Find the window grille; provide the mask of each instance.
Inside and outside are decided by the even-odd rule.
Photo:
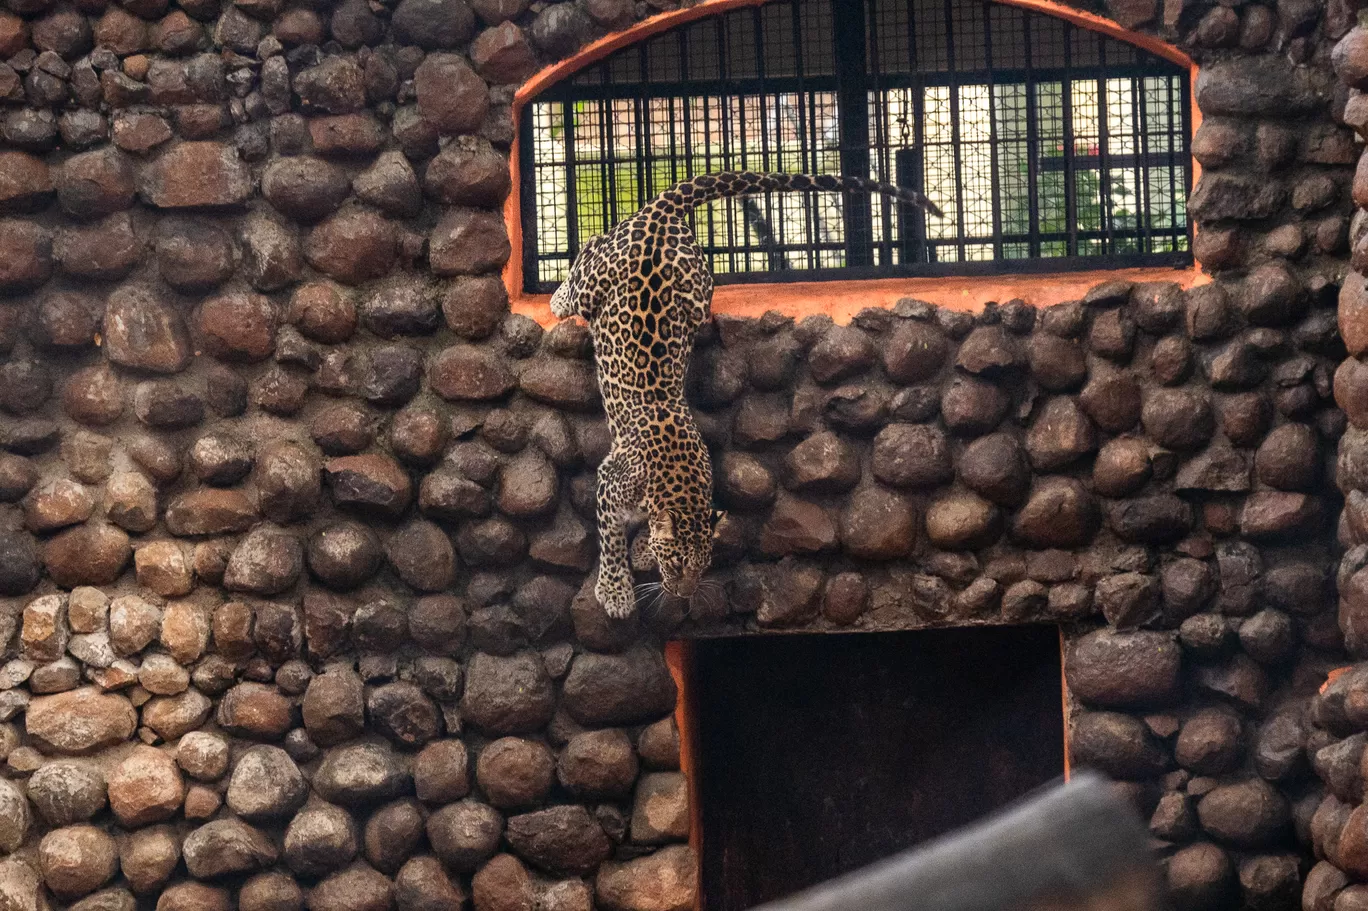
[[[545,91],[525,107],[520,128],[525,288],[549,292],[564,276],[584,240],[611,227],[675,181],[726,169],[864,175],[921,190],[943,209],[941,220],[878,196],[786,193],[714,202],[694,213],[694,230],[720,282],[788,281],[923,275],[980,274],[1191,263],[1186,198],[1190,182],[1189,84],[1184,68],[1131,45],[1045,14],[982,0],[775,0],[699,20],[626,47]]]

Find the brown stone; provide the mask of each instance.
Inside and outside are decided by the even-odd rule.
[[[343,209],[312,229],[305,242],[304,253],[310,265],[343,284],[353,285],[384,276],[395,266],[397,254],[396,232],[392,223],[380,216],[363,209]]]
[[[229,561],[224,574],[223,586],[230,591],[240,591],[263,595],[279,594],[292,586],[303,569],[303,548],[295,536],[276,530],[260,527],[251,531],[238,545]]]
[[[891,424],[876,435],[871,462],[871,470],[877,479],[890,486],[923,488],[943,483],[954,476],[948,442],[941,432],[929,425]]]
[[[972,494],[953,494],[928,505],[925,519],[928,538],[934,546],[946,550],[975,550],[991,545],[1000,536],[1003,525],[1001,513],[992,503]]]
[[[156,594],[165,597],[179,597],[187,594],[193,589],[194,583],[191,557],[186,546],[174,541],[157,541],[144,544],[137,548],[134,555],[135,569],[139,584]]]
[[[475,132],[484,121],[489,105],[488,87],[463,58],[455,54],[435,53],[427,56],[414,73],[414,83],[419,111],[424,119],[445,134],[465,134]]]
[[[120,824],[127,828],[134,828],[168,819],[179,810],[184,797],[184,787],[180,774],[170,753],[150,747],[138,746],[110,773],[108,785],[110,807]]]
[[[558,876],[584,875],[596,868],[611,855],[611,844],[600,826],[581,805],[556,807],[512,817],[508,821],[505,836],[509,845],[517,855],[536,867]]]
[[[675,688],[659,652],[646,648],[635,648],[621,654],[611,655],[584,653],[577,656],[565,681],[563,693],[563,707],[584,724],[624,724],[653,719],[671,712],[675,701]]]
[[[1017,514],[1012,529],[1013,536],[1029,546],[1040,548],[1072,548],[1088,543],[1100,525],[1100,517],[1096,502],[1081,484],[1070,478],[1045,478],[1035,484],[1027,501]]]
[[[452,276],[488,273],[502,267],[509,257],[511,249],[502,217],[492,212],[478,209],[455,208],[441,218],[433,230],[429,240],[429,267],[439,276]]]
[[[462,799],[470,793],[468,753],[462,741],[454,739],[434,741],[425,746],[415,758],[413,768],[416,795],[420,801],[435,804],[443,804]]]
[[[789,496],[783,496],[775,504],[761,530],[759,545],[762,552],[777,556],[793,553],[813,553],[835,549],[838,544],[837,527],[832,515],[821,505]]]
[[[441,352],[433,361],[429,376],[429,382],[433,390],[446,399],[454,401],[484,401],[502,398],[516,388],[517,380],[503,359],[494,351],[486,348],[467,345],[457,345]]]
[[[204,302],[199,309],[196,327],[198,336],[206,352],[223,360],[254,362],[268,358],[274,350],[277,321],[276,313],[269,299],[261,295],[240,292],[214,297]]]
[[[407,473],[391,458],[376,454],[344,457],[330,460],[324,465],[324,474],[334,500],[338,505],[391,516],[401,515],[411,500],[412,486]]]
[[[171,147],[143,170],[139,183],[139,193],[148,204],[161,208],[229,206],[241,203],[250,197],[254,189],[251,175],[232,147],[214,142],[187,142]]]
[[[571,738],[562,751],[557,762],[557,773],[561,784],[577,796],[594,799],[621,797],[630,791],[637,775],[638,767],[637,756],[627,735],[617,728],[579,733]]]
[[[632,861],[606,863],[599,869],[595,882],[595,899],[607,911],[689,911],[695,904],[697,892],[697,866],[693,850],[685,845],[673,845]]]
[[[307,156],[294,156],[275,160],[263,171],[261,193],[276,209],[295,221],[306,223],[316,222],[333,213],[350,194],[350,182],[345,172],[336,166],[321,159]]]
[[[1177,643],[1169,634],[1146,631],[1123,632],[1101,630],[1085,636],[1073,643],[1065,664],[1066,674],[1071,691],[1086,702],[1102,706],[1121,707],[1161,704],[1172,700],[1177,693],[1181,654]]]
[[[476,770],[477,779],[489,802],[501,809],[532,806],[541,802],[551,789],[556,765],[550,753],[542,744],[516,737],[505,737],[491,743],[481,751]]]
[[[13,293],[33,289],[45,283],[52,274],[52,238],[47,230],[29,222],[12,219],[0,219],[0,292]]]
[[[350,339],[358,323],[355,305],[342,287],[329,282],[311,282],[299,286],[291,297],[288,320],[308,338],[327,344],[336,344]]]
[[[1120,371],[1096,372],[1084,387],[1079,397],[1079,405],[1088,416],[1099,428],[1112,433],[1122,433],[1132,428],[1140,420],[1142,410],[1140,389],[1134,378],[1128,373]]]
[[[494,734],[528,733],[537,730],[550,719],[553,708],[552,686],[542,661],[530,653],[523,652],[506,658],[478,652],[467,665],[467,679],[461,706],[464,714],[474,725]]]
[[[76,155],[64,162],[55,180],[58,201],[64,211],[75,217],[85,219],[96,218],[125,210],[132,205],[136,192],[134,172],[127,158],[113,147]]]
[[[435,854],[453,870],[466,873],[473,872],[497,851],[504,829],[504,820],[497,810],[472,800],[463,800],[445,806],[429,815],[426,825],[426,834]]]
[[[453,882],[438,859],[430,856],[419,856],[411,859],[399,870],[395,884],[395,899],[399,911],[460,911],[465,906],[467,898],[459,882]]]
[[[510,190],[510,178],[507,160],[486,140],[470,137],[458,137],[446,146],[428,166],[423,180],[426,193],[448,205],[459,206],[498,206]]]
[[[168,505],[165,516],[166,528],[173,534],[180,536],[195,536],[225,534],[245,531],[257,521],[257,512],[251,501],[239,490],[200,488],[178,496]]]
[[[213,225],[195,221],[170,220],[160,223],[155,243],[155,251],[159,274],[164,281],[178,290],[191,291],[205,290],[221,284],[231,276],[236,266],[233,244],[228,234]]]
[[[1239,847],[1251,848],[1275,843],[1290,822],[1290,811],[1286,799],[1271,785],[1260,779],[1253,779],[1238,783],[1219,785],[1198,802],[1198,815],[1203,829],[1218,840]]]
[[[359,863],[347,869],[326,878],[310,891],[307,902],[308,911],[389,911],[393,906],[393,885],[385,876],[367,865]]]
[[[54,190],[52,176],[47,165],[42,159],[22,152],[8,151],[0,153],[0,211],[7,213],[23,213],[37,211],[44,207],[51,198]]]
[[[227,889],[211,886],[191,881],[186,881],[174,884],[161,893],[157,900],[156,907],[157,911],[232,911],[233,905],[231,894]]]
[[[249,681],[241,683],[231,688],[219,702],[216,715],[218,723],[225,731],[240,736],[260,740],[275,740],[284,736],[295,721],[295,713],[290,701],[274,687]]]
[[[876,560],[894,559],[908,555],[915,544],[917,535],[917,516],[913,503],[908,497],[875,484],[861,488],[852,493],[840,519],[840,535],[843,548],[849,554],[859,559]]]
[[[116,581],[133,555],[128,536],[122,529],[109,524],[93,523],[72,528],[47,541],[43,549],[43,561],[51,581],[62,587],[71,588],[82,585],[106,585]]]
[[[110,294],[104,317],[104,349],[109,360],[118,365],[158,373],[177,373],[190,363],[191,353],[189,339],[179,313],[170,303],[160,300],[144,289],[124,286]]]

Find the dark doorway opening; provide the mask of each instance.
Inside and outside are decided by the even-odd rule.
[[[697,740],[697,795],[701,804],[701,888],[704,911],[741,911],[860,867],[975,820],[1063,774],[1064,730],[1059,634],[1055,627],[1002,627],[901,633],[773,636],[697,641],[693,646],[692,711]]]

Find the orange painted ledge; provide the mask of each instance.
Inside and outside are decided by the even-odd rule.
[[[869,307],[889,308],[907,296],[947,309],[977,312],[990,302],[1003,303],[1017,298],[1038,308],[1082,298],[1088,290],[1107,281],[1173,281],[1185,288],[1207,283],[1210,279],[1195,266],[1187,268],[1143,268],[993,277],[877,279],[873,280],[770,284],[766,283],[727,285],[716,288],[713,301],[713,314],[756,318],[771,310],[797,318],[818,314],[830,315],[837,323],[846,323],[861,310]],[[512,298],[511,309],[547,327],[558,322],[549,309],[550,295],[522,295]]]

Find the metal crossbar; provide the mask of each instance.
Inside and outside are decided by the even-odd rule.
[[[816,280],[898,275],[974,274],[1191,263],[1186,199],[1191,179],[1189,84],[1184,69],[1134,46],[1044,14],[982,0],[773,0],[688,24],[618,51],[543,93],[523,110],[521,152],[525,286],[532,291],[550,291],[563,277],[583,241],[617,223],[670,184],[697,174],[729,170],[863,174],[923,191],[946,212],[939,220],[886,200],[828,194],[781,194],[712,203],[696,212],[693,228],[720,282]]]

